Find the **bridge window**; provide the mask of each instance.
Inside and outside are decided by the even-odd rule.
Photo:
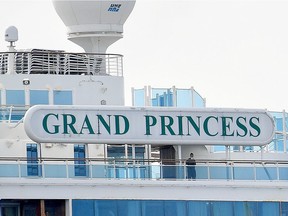
[[[18,105],[22,106],[25,105],[25,94],[24,90],[6,90],[6,105],[13,105],[17,106]]]
[[[72,91],[66,90],[54,90],[53,92],[54,100],[54,104],[57,105],[72,105]]]
[[[272,216],[287,215],[287,202],[268,202],[270,201],[263,202],[241,201],[200,201],[156,200],[72,200],[73,216],[83,216],[81,215],[89,216],[100,215],[123,216],[173,216],[184,216],[197,215],[201,216],[216,215],[226,216],[237,215],[251,215]]]
[[[46,90],[30,90],[30,105],[45,104],[49,104],[49,92]]]

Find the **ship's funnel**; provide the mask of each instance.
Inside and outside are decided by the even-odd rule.
[[[105,53],[108,47],[122,37],[123,29],[123,25],[134,8],[135,0],[122,0],[118,1],[112,0],[92,0],[88,1],[66,0],[53,0],[53,4],[56,11],[66,26],[68,31],[68,39],[82,47],[86,52]]]

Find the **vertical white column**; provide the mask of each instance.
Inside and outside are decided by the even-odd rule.
[[[131,94],[132,102],[132,106],[135,106],[135,95],[134,91],[135,93],[135,88],[133,87],[131,88],[131,92],[132,96]]]
[[[129,164],[127,158],[128,160],[128,146],[129,145],[125,144],[125,157],[126,163],[125,161],[126,169],[125,168],[126,172],[125,171],[126,175],[125,173],[126,178],[129,178],[129,171],[128,166]]]
[[[286,149],[287,145],[287,138],[286,123],[286,114],[284,109],[283,112],[282,117],[283,131],[283,148],[284,152],[287,152],[287,147]]]
[[[177,107],[177,90],[175,86],[172,87],[173,93],[173,107]]]
[[[107,161],[106,159],[108,158],[107,148],[107,144],[104,144],[104,154],[105,163],[106,165]]]
[[[135,148],[135,144],[132,144],[132,158],[135,159],[136,157]],[[133,161],[135,161],[134,159]]]
[[[24,92],[25,96],[25,104],[26,108],[30,106],[30,92],[29,85],[25,85],[24,88],[25,86],[24,90],[25,88],[25,94]]]
[[[182,146],[181,145],[177,145],[178,157],[178,159],[180,163],[181,166],[182,163]]]
[[[226,144],[225,148],[226,156],[226,160],[230,160],[231,156],[230,158],[230,151],[231,153],[230,148],[230,146],[227,146]]]
[[[146,86],[145,88],[145,97],[146,99],[145,106],[151,106],[152,105],[151,102],[151,86],[148,86],[148,90]]]
[[[128,159],[128,146],[129,145],[125,144],[125,159]]]
[[[72,216],[72,199],[67,199],[69,200],[65,200],[65,216]]]
[[[206,107],[206,98],[203,98],[204,102],[204,107]]]
[[[9,48],[9,52],[12,52],[8,54],[8,69],[7,74],[15,74],[14,65],[15,65],[15,61],[14,57],[15,53],[12,53],[16,51],[14,48],[15,47],[11,44],[8,48]]]
[[[194,98],[194,87],[191,87],[191,93],[192,99],[191,97],[192,103],[192,107],[195,107]]]
[[[53,105],[54,103],[54,90],[49,86],[48,88],[47,86],[48,91],[48,95],[49,99],[48,98],[49,101],[49,105]]]

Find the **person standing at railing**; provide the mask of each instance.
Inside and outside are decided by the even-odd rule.
[[[194,158],[194,154],[192,153],[190,153],[190,157],[186,160],[187,172],[187,178],[190,179],[194,179],[192,180],[196,179],[196,170],[195,165],[196,167],[196,162]]]

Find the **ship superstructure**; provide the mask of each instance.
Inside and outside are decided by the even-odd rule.
[[[219,109],[206,108],[206,101],[194,88],[182,89],[174,87],[161,89],[149,87],[141,89],[132,89],[133,107],[124,107],[123,56],[119,54],[106,54],[107,47],[122,37],[124,23],[133,9],[135,1],[53,1],[56,10],[68,29],[68,39],[82,46],[86,52],[80,53],[71,53],[60,50],[17,50],[15,46],[17,39],[17,30],[14,26],[7,29],[7,40],[10,44],[9,51],[0,53],[0,102],[1,106],[0,121],[0,216],[81,216],[145,216],[189,215],[210,216],[215,215],[228,216],[235,215],[288,216],[287,112],[269,112],[265,110]],[[122,139],[104,142],[82,139],[84,133],[99,137],[103,133],[120,136],[126,133],[133,127],[127,112],[144,112],[144,121],[148,127],[144,128],[146,139],[139,141],[135,135],[130,139]],[[191,131],[200,136],[205,132],[209,138],[208,143],[187,141]],[[48,133],[47,137],[39,135],[39,142],[33,139],[25,132],[41,128]],[[151,141],[149,136],[153,134],[153,128],[159,121],[161,137]],[[262,135],[267,135],[269,142],[261,144],[257,139],[268,124],[270,128]],[[187,165],[186,161],[191,153],[195,155],[196,165]],[[188,171],[190,166],[196,169],[196,178],[189,178]],[[217,132],[208,125],[218,123],[222,125]],[[41,110],[35,121],[28,122],[35,115],[34,110]],[[77,127],[78,109],[83,122]],[[54,136],[61,130],[61,139],[54,141]],[[174,142],[167,139],[169,135],[174,136]],[[238,130],[233,133],[232,125],[236,125]],[[142,121],[133,121],[134,125],[140,125]],[[268,121],[264,125],[261,115]],[[238,137],[236,141],[231,138],[234,134]],[[177,118],[177,134],[174,124]],[[190,130],[184,132],[188,124]],[[184,143],[181,137],[187,136]],[[59,120],[66,126],[61,127]],[[188,115],[193,112],[197,113],[193,116]],[[182,113],[174,116],[170,113]],[[45,115],[42,109],[48,110]],[[40,119],[40,125],[36,122]]]

